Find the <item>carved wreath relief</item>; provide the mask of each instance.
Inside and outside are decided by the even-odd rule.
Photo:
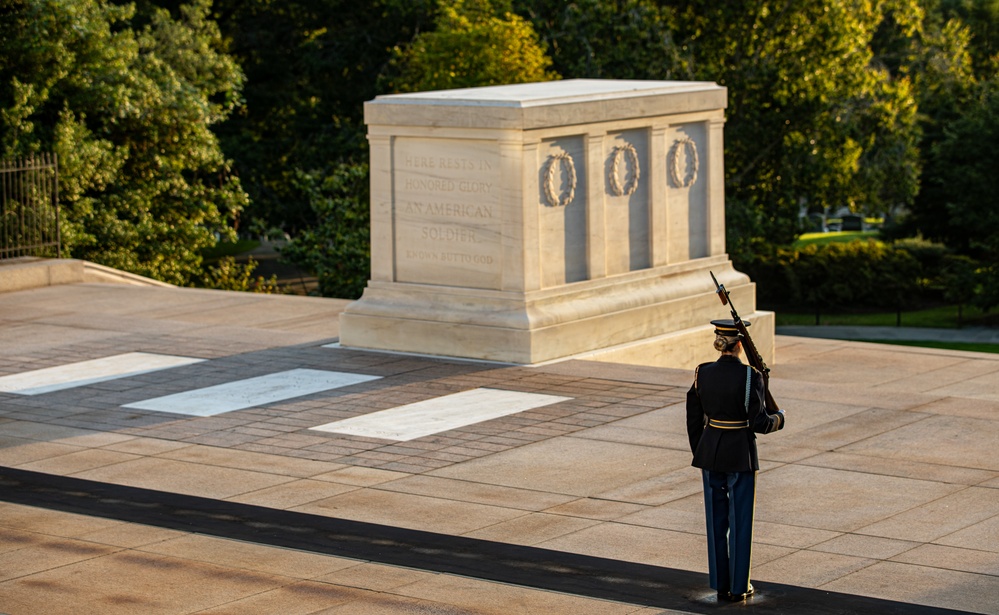
[[[549,156],[545,172],[544,190],[547,204],[552,207],[564,207],[573,201],[577,184],[575,165],[572,156],[565,151]],[[639,157],[636,149],[631,143],[615,147],[611,155],[611,167],[608,178],[610,192],[616,196],[627,196],[633,194],[637,189],[641,174]],[[675,141],[667,157],[667,166],[671,182],[674,187],[686,188],[694,184],[697,180],[699,169],[699,158],[696,143],[688,136]],[[631,177],[626,183],[622,183],[622,176],[626,176],[629,165],[632,171]],[[563,170],[567,176],[567,185],[563,189],[561,179]]]
[[[548,162],[544,187],[547,202],[551,207],[565,206],[572,202],[577,184],[577,178],[572,156],[566,152],[551,155]],[[556,182],[561,174],[563,166],[568,176],[568,189],[560,191],[556,186]]]
[[[687,136],[676,141],[670,151],[668,158],[668,165],[671,181],[675,187],[689,187],[696,181],[699,168],[699,162],[697,148],[695,142]]]
[[[633,194],[637,188],[640,177],[640,167],[638,155],[634,146],[630,144],[615,147],[612,156],[611,170],[609,176],[611,191],[615,196],[623,196]],[[625,157],[630,164],[633,171],[632,177],[626,185],[622,186],[621,181],[621,167]]]

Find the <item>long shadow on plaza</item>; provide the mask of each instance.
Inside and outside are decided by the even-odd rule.
[[[745,609],[757,613],[810,613],[820,615],[907,615],[954,614],[958,611],[772,583],[758,583],[758,595],[745,604],[718,603],[705,586],[705,574],[630,562],[375,524],[79,479],[0,466],[0,501],[135,523],[329,555],[462,576],[627,603],[697,613]]]

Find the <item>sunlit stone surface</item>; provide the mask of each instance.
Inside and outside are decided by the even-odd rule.
[[[732,268],[724,243],[723,131],[726,88],[707,82],[572,80],[383,96],[364,106],[371,147],[371,279],[363,296],[341,315],[341,344],[345,347],[379,349],[530,364],[573,357],[684,367],[712,358],[710,319],[729,316],[715,296],[709,270],[726,285],[743,317],[753,320],[754,339],[767,360],[773,360],[773,314],[755,311],[755,285]]]

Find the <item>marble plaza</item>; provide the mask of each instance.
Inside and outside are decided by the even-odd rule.
[[[32,394],[0,390],[0,612],[81,613],[92,605],[102,613],[402,613],[406,612],[600,614],[712,613],[718,608],[707,585],[700,482],[686,449],[682,405],[691,377],[688,370],[574,360],[533,367],[331,347],[344,301],[189,289],[74,283],[0,293],[0,378],[9,383],[24,375],[130,353],[200,359],[192,363]],[[999,470],[993,448],[999,433],[999,362],[994,355],[779,336],[773,393],[789,413],[789,429],[760,441],[761,470],[753,580],[761,592],[752,609],[760,613],[999,613],[993,598],[999,588]],[[464,409],[497,393],[525,401],[514,413],[443,425],[428,436],[405,431],[389,437],[313,429],[331,423],[366,420],[402,431],[399,423],[378,423],[377,414],[407,407],[428,410],[425,424],[450,416],[448,398]],[[125,406],[247,380],[246,407],[208,416]],[[331,375],[322,388],[276,399],[250,391],[253,381],[295,371],[368,376],[349,385]]]

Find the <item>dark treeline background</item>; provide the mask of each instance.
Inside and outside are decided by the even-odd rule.
[[[922,236],[972,260],[980,289],[999,287],[999,161],[999,0],[577,0],[221,0],[110,2],[99,0],[0,0],[0,159],[56,150],[60,157],[70,254],[180,284],[205,284],[218,276],[206,275],[201,250],[236,235],[289,237],[283,256],[317,273],[325,296],[357,297],[368,276],[368,171],[362,102],[386,93],[572,78],[703,80],[729,87],[725,143],[728,250],[739,264],[789,245],[802,231],[802,214],[848,207],[865,215],[884,218],[886,237]]]

